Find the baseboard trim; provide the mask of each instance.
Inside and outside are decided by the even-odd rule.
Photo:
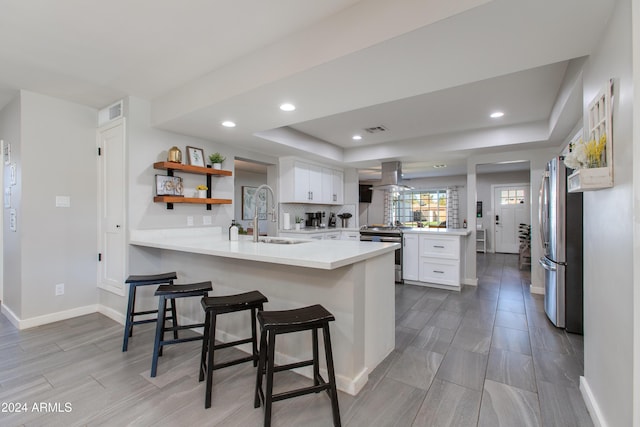
[[[530,291],[530,293],[533,294],[543,295],[545,294],[545,290],[544,287],[537,287],[532,284],[529,285]]]
[[[110,307],[98,303],[97,308],[97,312],[123,325],[124,325],[126,319],[125,314],[117,311]]]
[[[478,286],[478,278],[464,278],[463,280],[463,284],[473,286]]]
[[[63,311],[52,313],[46,315],[38,316],[26,319],[20,319],[9,309],[3,305],[2,308],[2,312],[8,317],[11,322],[17,329],[22,330],[44,325],[47,324],[93,313],[98,312],[98,306],[94,304]]]
[[[601,411],[586,379],[584,376],[580,376],[580,385],[579,387],[584,401],[593,423],[595,427],[608,427],[608,425],[605,421]]]

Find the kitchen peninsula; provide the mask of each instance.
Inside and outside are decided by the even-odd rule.
[[[130,230],[130,242],[135,258],[148,263],[148,269],[178,272],[179,283],[211,280],[213,284],[213,295],[225,295],[254,290],[262,292],[270,300],[264,310],[282,310],[320,303],[336,317],[331,326],[331,336],[338,389],[354,395],[367,383],[369,374],[395,347],[394,266],[394,252],[399,244],[348,241],[285,239],[293,243],[254,243],[249,236],[240,236],[240,241],[229,241],[226,232],[222,233],[219,227],[204,228],[149,230]],[[281,336],[275,363],[290,363],[310,358],[311,334],[294,334]],[[237,316],[233,313],[221,317],[218,322],[219,336],[222,341],[230,341],[250,334],[250,324],[246,316]],[[179,316],[196,319],[203,316],[199,301],[185,301],[190,305],[178,305]],[[302,368],[298,372],[311,378],[311,368]]]

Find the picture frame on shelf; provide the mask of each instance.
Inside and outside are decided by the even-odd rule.
[[[205,160],[204,153],[203,149],[189,146],[186,146],[188,164],[194,166],[205,167]]]
[[[255,203],[256,199],[255,194],[257,187],[246,186],[242,186],[242,220],[249,220],[253,219],[255,211]],[[258,195],[257,199],[258,205],[258,220],[267,220],[267,194],[264,188]]]
[[[159,196],[171,195],[172,196],[183,196],[183,185],[181,177],[175,177],[163,175],[156,175],[156,195]]]

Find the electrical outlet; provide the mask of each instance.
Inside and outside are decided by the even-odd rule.
[[[211,225],[212,223],[212,217],[210,216],[203,216],[202,221],[203,219],[203,225]]]
[[[65,291],[64,290],[64,283],[60,283],[55,285],[55,295],[58,296],[63,295]]]
[[[194,217],[192,216],[187,216],[187,226],[193,226],[194,224]]]

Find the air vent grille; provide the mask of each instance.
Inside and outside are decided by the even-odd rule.
[[[372,134],[377,133],[383,132],[387,131],[387,128],[385,126],[379,125],[381,126],[376,126],[363,129],[365,130],[365,131]]]

